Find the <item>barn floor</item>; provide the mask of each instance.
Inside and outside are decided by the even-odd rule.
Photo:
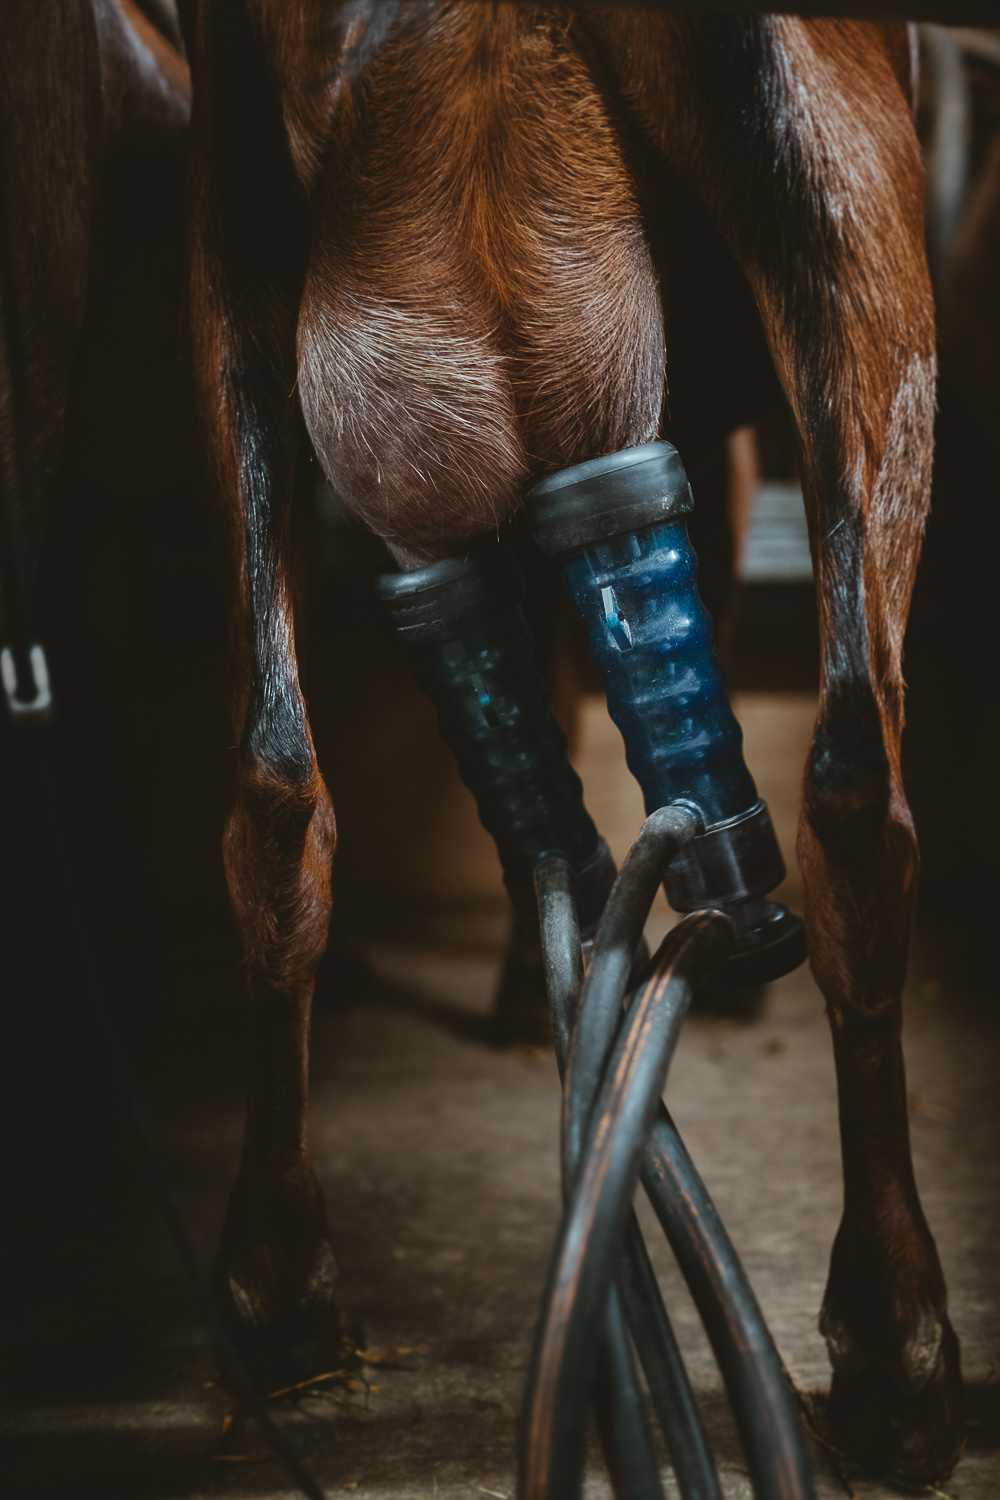
[[[406,1351],[363,1372],[372,1385],[275,1403],[275,1414],[331,1496],[360,1500],[513,1496],[517,1421],[530,1340],[558,1205],[556,1073],[548,1054],[490,1049],[481,1040],[505,933],[502,907],[484,898],[397,913],[354,934],[363,957],[346,987],[350,1002],[333,1008],[324,984],[314,1024],[312,1139],[340,1265],[340,1299],[368,1352]],[[233,1403],[217,1382],[208,1341],[128,1146],[84,1024],[55,1027],[36,1017],[50,1051],[31,1117],[19,1116],[4,1190],[15,1211],[7,1223],[3,1302],[3,1494],[132,1500],[291,1495],[293,1490],[249,1423],[223,1428]],[[774,984],[755,1015],[694,1014],[688,1022],[669,1080],[669,1103],[736,1243],[797,1388],[806,1399],[822,1394],[828,1376],[815,1321],[840,1200],[833,1074],[822,1003],[805,970]],[[929,939],[917,937],[908,981],[906,1036],[913,1143],[922,1197],[944,1261],[972,1399],[966,1456],[942,1494],[977,1500],[1000,1494],[1000,1119],[997,1104],[1000,1028],[995,1010],[951,974]],[[210,1263],[241,1141],[241,1070],[225,1045],[224,1027],[177,980],[178,1007],[139,1028],[133,1045],[158,1149],[204,1263]],[[790,855],[800,770],[813,709],[809,693],[753,693],[740,700],[750,762]],[[650,1241],[720,1463],[727,1500],[752,1493],[711,1356],[669,1254],[651,1229]],[[588,705],[578,754],[594,814],[620,856],[640,816],[631,789],[624,796],[617,737],[595,701]],[[899,1490],[841,1474],[833,1456],[815,1448],[819,1496],[883,1497]],[[587,1499],[609,1493],[594,1453],[588,1470]],[[801,910],[801,893],[792,877],[785,897]]]

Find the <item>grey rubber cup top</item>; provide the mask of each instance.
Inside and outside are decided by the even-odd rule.
[[[507,549],[494,546],[468,558],[448,558],[413,571],[382,575],[376,579],[376,593],[399,639],[407,646],[434,645],[462,638],[515,606],[521,598],[522,586],[519,571]]]
[[[547,555],[560,555],[618,535],[682,517],[694,509],[690,485],[678,451],[668,442],[657,441],[575,465],[548,476],[531,487],[525,499],[538,548]]]

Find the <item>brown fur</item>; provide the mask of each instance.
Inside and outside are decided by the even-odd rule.
[[[329,814],[298,689],[288,608],[287,528],[297,442],[296,379],[304,423],[329,477],[404,562],[447,556],[512,514],[528,476],[652,437],[664,400],[664,325],[684,329],[683,306],[672,321],[662,282],[690,225],[713,249],[670,299],[739,300],[744,277],[797,426],[819,593],[823,681],[800,835],[812,960],[834,1027],[844,1148],[845,1208],[825,1301],[824,1322],[835,1367],[834,1408],[867,1458],[917,1475],[944,1471],[957,1452],[958,1363],[936,1254],[917,1200],[909,1161],[898,1004],[916,873],[916,848],[899,772],[902,636],[927,502],[934,386],[934,328],[922,237],[922,175],[906,89],[910,53],[900,29],[788,18],[685,18],[642,12],[444,5],[402,8],[367,68],[355,68],[336,5],[220,2],[196,7],[189,28],[196,92],[193,309],[202,397],[232,531],[236,588],[234,698],[242,759],[229,845],[229,876],[251,954],[251,989],[302,1018],[325,927]],[[717,381],[725,409],[745,421],[754,408],[752,334],[735,318],[700,368],[728,360],[745,376]],[[700,429],[683,362],[670,373],[672,435]]]
[[[421,557],[457,550],[473,534],[494,529],[515,510],[528,475],[646,440],[656,433],[662,399],[664,347],[656,278],[617,124],[560,17],[527,28],[517,13],[501,7],[496,16],[472,8],[446,14],[386,48],[353,91],[345,146],[331,155],[318,197],[299,332],[299,382],[309,435],[337,488],[379,534]]]

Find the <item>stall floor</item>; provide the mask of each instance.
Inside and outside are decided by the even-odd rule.
[[[273,1414],[330,1496],[340,1500],[508,1500],[515,1494],[517,1430],[529,1350],[557,1216],[559,1091],[551,1053],[489,1046],[485,1026],[505,939],[505,912],[493,898],[374,911],[351,933],[352,960],[326,969],[313,1023],[311,1138],[340,1266],[339,1300],[359,1347],[375,1358],[336,1387],[277,1400]],[[20,1018],[27,1031],[51,1032],[37,1078],[20,1078],[22,1103],[7,1131],[2,1443],[0,1490],[5,1496],[159,1500],[288,1496],[295,1491],[217,1377],[208,1340],[127,1136],[88,1025],[65,994],[51,1015]],[[727,1014],[700,1009],[687,1022],[668,1082],[668,1103],[736,1244],[805,1409],[819,1422],[828,1369],[816,1319],[841,1200],[834,1081],[823,1002],[805,969],[771,986],[752,1009]],[[1000,1114],[997,1107],[1000,1031],[995,1011],[928,937],[917,934],[907,983],[905,1032],[911,1127],[918,1182],[946,1271],[970,1396],[966,1455],[939,1495],[988,1500],[1000,1495]],[[127,1035],[156,1146],[204,1265],[209,1266],[240,1147],[242,1093],[235,998],[210,1005],[196,982],[169,976],[177,998]],[[739,703],[753,767],[790,858],[799,784],[815,699],[807,693],[745,693]],[[639,1208],[730,1500],[753,1493],[717,1371],[680,1277],[648,1214]],[[587,704],[577,753],[594,812],[621,856],[641,817],[601,704]],[[813,1444],[819,1497],[873,1500],[902,1491],[853,1474],[829,1448]],[[610,1493],[592,1445],[585,1484],[587,1500]],[[783,895],[801,910],[801,890],[793,874]],[[672,919],[659,905],[651,919],[655,937]],[[665,1491],[677,1492],[665,1457]],[[124,978],[141,989],[141,968]]]

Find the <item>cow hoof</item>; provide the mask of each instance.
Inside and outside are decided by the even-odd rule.
[[[920,1485],[942,1480],[951,1473],[962,1453],[964,1401],[958,1341],[946,1317],[934,1325],[933,1349],[929,1337],[918,1338],[894,1371],[864,1356],[860,1350],[851,1349],[842,1329],[833,1330],[829,1319],[823,1319],[834,1371],[827,1413],[832,1441],[866,1472]]]
[[[339,1368],[344,1341],[334,1294],[337,1269],[328,1235],[322,1197],[311,1166],[307,1160],[280,1173],[243,1162],[229,1201],[219,1255],[212,1276],[212,1287],[222,1322],[258,1388],[266,1392]]]
[[[267,1394],[341,1368],[348,1348],[333,1295],[336,1268],[330,1244],[322,1242],[303,1287],[262,1292],[260,1284],[234,1266],[218,1262],[213,1273],[213,1291],[223,1325],[256,1387]]]

